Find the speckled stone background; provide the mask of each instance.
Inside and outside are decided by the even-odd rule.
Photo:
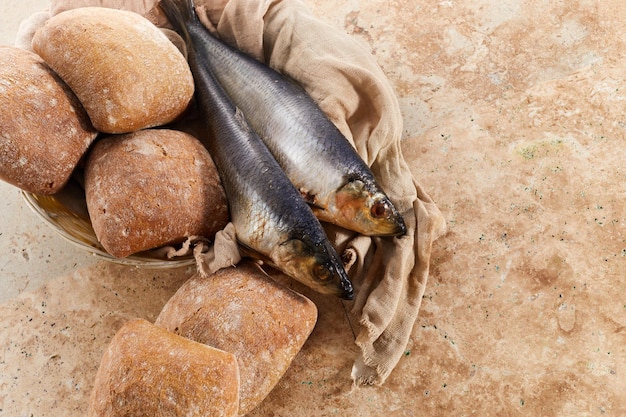
[[[431,276],[420,313],[404,357],[383,387],[351,387],[350,369],[357,350],[342,302],[306,292],[317,304],[321,314],[316,328],[283,379],[252,416],[626,416],[626,167],[626,6],[622,0],[562,1],[479,0],[474,2],[410,0],[308,1],[316,15],[368,45],[397,90],[405,120],[404,152],[414,172],[445,214],[449,232],[434,244]],[[190,267],[167,271],[143,270],[100,262],[57,237],[25,207],[16,189],[0,183],[0,341],[0,416],[82,416],[102,351],[124,321],[137,316],[153,321],[165,302],[193,271]],[[11,43],[19,20],[46,5],[47,1],[0,2],[1,43]]]

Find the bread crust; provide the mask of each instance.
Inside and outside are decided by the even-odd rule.
[[[0,46],[0,179],[29,192],[46,195],[54,194],[66,184],[79,161],[97,135],[85,111],[76,97],[65,83],[34,53],[11,46]]]
[[[193,78],[186,60],[181,53],[156,26],[140,15],[129,11],[96,7],[84,7],[63,12],[49,19],[36,33],[31,46],[71,88],[82,103],[96,129],[105,133],[126,133],[171,122],[184,112],[193,96],[194,88]]]
[[[232,417],[237,415],[238,405],[239,378],[237,362],[232,354],[194,342],[169,332],[142,319],[135,319],[127,323],[118,331],[105,351],[96,376],[90,398],[88,417],[158,416],[167,417],[187,416],[200,417],[211,416]]]
[[[278,382],[304,344],[317,322],[317,309],[314,303],[307,298],[275,282],[250,261],[242,261],[236,266],[220,270],[208,278],[197,276],[190,278],[165,305],[155,323],[179,335],[235,354],[238,360],[241,378],[239,415],[243,416],[251,411],[265,398]]]
[[[147,129],[128,134],[116,136],[106,136],[94,144],[85,163],[85,191],[88,210],[96,236],[106,250],[113,256],[120,257],[166,245],[179,243],[191,236],[200,236],[210,239],[229,222],[228,204],[216,168],[208,152],[197,139],[187,133],[168,129]]]

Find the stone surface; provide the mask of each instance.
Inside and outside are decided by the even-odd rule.
[[[356,37],[372,50],[397,90],[405,120],[404,153],[414,172],[447,217],[449,233],[434,244],[431,275],[416,326],[404,356],[383,387],[352,388],[349,369],[358,350],[342,302],[301,290],[319,307],[318,323],[299,354],[275,388],[251,416],[447,416],[451,415],[626,416],[626,281],[626,211],[624,200],[626,177],[622,157],[626,134],[625,38],[626,12],[622,1],[531,2],[483,0],[474,2],[403,0],[308,2],[318,16]],[[92,258],[68,247],[20,207],[18,194],[0,186],[4,210],[0,243],[15,249],[0,255],[1,283],[11,295],[3,300],[0,329],[0,415],[82,415],[101,353],[125,317],[145,315],[153,318],[191,272],[146,271],[92,263]]]

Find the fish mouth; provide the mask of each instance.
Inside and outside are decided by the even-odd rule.
[[[405,222],[402,216],[391,201],[383,192],[369,189],[364,182],[358,180],[347,183],[336,191],[332,199],[332,203],[326,213],[321,213],[318,209],[315,213],[328,218],[319,217],[320,219],[332,222],[346,228],[368,236],[400,236],[406,234],[407,230]]]
[[[354,298],[354,290],[351,282],[347,277],[344,281],[343,279],[341,283],[342,289],[341,294],[338,294],[339,297],[345,300],[353,300]]]
[[[354,292],[352,284],[348,277],[342,264],[338,264],[332,258],[325,261],[321,261],[315,256],[308,258],[303,258],[299,264],[295,279],[300,281],[320,293],[331,295],[347,300],[352,300],[354,297]]]
[[[343,299],[350,300],[354,298],[353,287],[337,254],[329,242],[314,246],[308,245],[299,239],[291,239],[277,246],[271,256],[273,263],[283,272],[287,275],[319,293],[336,296]]]
[[[331,290],[332,294],[340,298],[347,300],[352,300],[354,297],[354,292],[352,284],[347,275],[342,265],[337,266],[331,261],[328,265],[318,264],[318,268],[322,268],[325,270],[316,274],[318,277],[327,273],[331,281],[332,279],[332,285],[327,289]]]

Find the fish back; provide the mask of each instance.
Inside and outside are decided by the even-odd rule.
[[[367,235],[397,235],[405,233],[406,229],[403,219],[379,185],[370,169],[351,144],[302,87],[286,76],[216,38],[198,21],[189,30],[197,40],[198,53],[206,58],[206,64],[228,95],[244,114],[250,125],[258,134],[296,188],[315,209],[315,214],[321,219]],[[346,193],[346,185],[357,181],[360,187],[360,194]],[[373,215],[379,212],[383,215]]]
[[[231,217],[239,240],[246,246],[270,258],[283,272],[321,292],[331,293],[346,298],[353,298],[353,290],[340,258],[328,240],[320,223],[255,131],[251,129],[245,116],[233,103],[211,70],[208,57],[204,52],[202,31],[198,31],[198,23],[190,15],[190,11],[181,9],[192,4],[170,0],[162,0],[161,6],[187,43],[189,64],[196,84],[196,96],[199,108],[206,122],[207,135],[202,139],[214,160],[228,198]],[[180,22],[186,17],[188,23]]]

